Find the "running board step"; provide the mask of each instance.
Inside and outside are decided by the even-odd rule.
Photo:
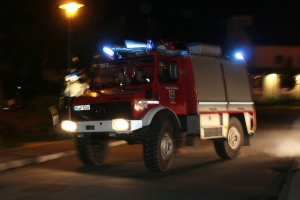
[[[201,139],[206,139],[219,138],[223,138],[222,131],[222,127],[212,127],[208,128],[201,128]]]

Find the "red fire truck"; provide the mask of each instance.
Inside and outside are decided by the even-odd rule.
[[[144,160],[148,170],[159,171],[166,171],[170,169],[173,161],[175,146],[176,142],[188,138],[198,138],[202,140],[212,140],[218,156],[225,159],[235,158],[239,153],[241,147],[249,144],[249,137],[255,133],[256,127],[256,115],[249,84],[249,79],[245,62],[232,59],[222,56],[220,47],[198,43],[189,45],[187,49],[174,49],[171,43],[159,46],[153,51],[142,51],[144,48],[128,48],[122,47],[113,49],[110,59],[98,64],[92,83],[89,87],[70,83],[66,94],[71,100],[71,114],[70,119],[61,123],[63,129],[77,134],[79,156],[84,164],[91,165],[98,165],[102,164],[107,153],[109,140],[123,140],[131,144],[142,144],[144,149]]]

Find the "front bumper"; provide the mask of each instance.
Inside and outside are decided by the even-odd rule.
[[[74,130],[71,131],[67,128],[69,127],[62,127],[63,130],[70,132],[80,133],[89,132],[94,132],[109,133],[113,132],[119,134],[128,134],[133,132],[134,131],[143,127],[142,122],[142,120],[126,120],[130,125],[128,129],[129,130],[121,131],[120,131],[113,129],[113,120],[105,120],[103,121],[87,121],[73,122],[71,123],[75,123],[76,127]]]

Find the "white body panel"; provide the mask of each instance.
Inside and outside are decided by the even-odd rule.
[[[253,134],[255,130],[251,126],[254,124],[251,124],[252,117],[250,112],[254,111],[254,105],[252,98],[246,64],[241,61],[237,61],[225,60],[219,57],[207,56],[196,54],[192,54],[191,57],[192,65],[194,73],[195,84],[197,95],[200,130],[200,135],[201,139],[223,138],[222,137],[226,138],[228,129],[230,114],[241,115],[245,121],[248,134]]]

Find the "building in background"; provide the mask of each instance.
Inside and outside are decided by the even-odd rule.
[[[233,16],[227,20],[227,31],[226,52],[233,52],[239,50],[243,52],[245,60],[248,64],[248,68],[254,100],[261,100],[269,98],[275,98],[283,94],[288,94],[295,98],[300,99],[300,46],[268,45],[256,44],[253,39],[248,30],[252,26],[253,16]]]
[[[288,94],[292,95],[296,98],[300,98],[300,46],[252,46],[252,56],[247,60],[249,73],[250,73],[252,85],[252,89],[255,99],[258,100],[266,98],[273,98],[281,94]],[[282,83],[287,80],[283,79],[285,75],[290,75],[289,79],[294,78],[294,87],[290,88],[285,84]]]

